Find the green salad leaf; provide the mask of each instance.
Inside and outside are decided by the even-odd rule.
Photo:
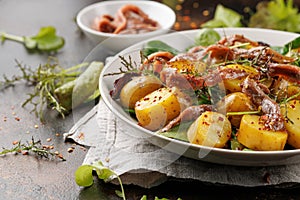
[[[214,30],[210,28],[203,28],[201,29],[200,29],[195,38],[195,45],[206,46],[208,46],[214,44],[221,39],[219,33]]]
[[[77,168],[76,172],[75,173],[75,180],[78,186],[87,187],[91,186],[94,182],[93,177],[93,171],[96,171],[98,178],[106,182],[111,180],[111,179],[116,177],[118,179],[121,189],[121,191],[117,190],[114,192],[120,197],[124,199],[122,200],[126,200],[125,194],[122,182],[120,178],[114,171],[103,165],[102,161],[98,161],[90,165],[83,165]]]
[[[92,167],[94,166],[87,165],[83,165],[79,167],[78,167],[75,173],[75,179],[76,183],[80,186],[87,187],[91,186],[94,182],[92,173],[94,168]]]
[[[157,134],[163,135],[163,136],[179,140],[187,142],[189,142],[187,136],[187,131],[190,126],[193,123],[191,122],[188,122],[184,123],[179,124],[181,125],[176,126],[168,131],[166,132],[160,132]]]
[[[296,38],[283,46],[282,54],[284,54],[284,55],[288,53],[290,50],[300,48],[300,37],[298,37]]]
[[[259,2],[256,6],[256,11],[251,14],[248,22],[244,21],[242,22],[244,19],[242,15],[231,9],[227,8],[220,4],[217,5],[214,15],[214,18],[202,24],[202,27],[210,28],[225,27],[242,27],[244,24],[246,27],[259,28],[263,28],[280,30],[292,32],[300,32],[300,14],[298,8],[294,6],[293,0],[273,0],[271,1],[263,1]]]
[[[174,55],[178,54],[179,52],[178,50],[163,42],[159,40],[155,40],[147,42],[143,49],[143,54],[146,56],[148,56],[153,53],[160,51],[166,51],[172,53]]]
[[[37,34],[38,35],[32,36],[19,36],[6,33],[2,32],[0,32],[0,36],[3,43],[5,40],[9,40],[19,42],[23,44],[26,49],[32,52],[33,51],[43,52],[50,53],[56,52],[64,46],[65,42],[64,38],[56,35],[56,30],[55,28],[51,26],[46,26],[48,27],[42,27]]]
[[[214,18],[201,25],[201,27],[206,28],[226,27],[241,27],[243,26],[241,22],[243,16],[231,9],[227,8],[220,4],[218,4],[215,11]]]
[[[293,0],[286,0],[288,1],[280,0],[272,0],[274,1],[266,2],[262,2],[258,3],[256,11],[256,13],[250,17],[250,18],[248,26],[250,27],[254,27],[274,29],[293,32],[300,32],[300,15],[297,8],[293,6]]]

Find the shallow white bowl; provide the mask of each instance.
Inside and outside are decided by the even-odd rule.
[[[99,83],[100,92],[103,100],[112,112],[123,121],[130,134],[134,137],[146,138],[154,144],[164,149],[186,157],[219,164],[246,166],[259,166],[284,165],[296,163],[300,163],[300,149],[276,151],[236,151],[227,149],[213,148],[193,144],[165,137],[154,132],[145,129],[138,125],[137,121],[130,117],[119,104],[110,97],[109,92],[113,87],[114,81],[119,77],[115,76],[105,76],[105,74],[118,72],[121,66],[121,60],[118,56],[131,56],[133,62],[139,63],[140,59],[139,52],[148,40],[132,46],[122,51],[107,63],[100,76]],[[295,38],[300,36],[299,34],[270,30],[246,28],[224,28],[220,29],[216,29],[222,36],[226,35],[241,34],[253,40],[265,42],[274,46],[281,46]],[[168,34],[150,39],[151,40],[160,40],[177,49],[184,51],[188,47],[192,45],[199,30],[189,30],[191,31],[186,31]]]
[[[171,29],[174,24],[176,20],[176,16],[173,10],[167,6],[163,4],[157,2],[151,1],[143,1],[135,0],[133,1],[106,1],[93,4],[86,7],[80,10],[76,18],[77,23],[80,28],[91,40],[97,44],[102,42],[102,45],[115,52],[118,52],[123,49],[146,39],[166,33]],[[132,4],[137,6],[144,12],[152,19],[157,21],[161,27],[157,30],[145,33],[137,34],[114,34],[101,32],[96,30],[92,28],[95,18],[101,17],[102,15],[107,14],[114,16],[120,8],[127,4]]]

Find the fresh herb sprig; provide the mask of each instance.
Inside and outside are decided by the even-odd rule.
[[[2,32],[0,32],[0,38],[2,41],[2,43],[7,40],[9,40],[17,42],[22,43],[27,50],[31,52],[50,53],[55,53],[64,46],[65,42],[65,40],[63,37],[59,36],[56,35],[56,30],[55,28],[51,26],[46,26],[48,27],[42,27],[37,34],[38,35],[32,36],[19,36]]]
[[[10,153],[21,153],[25,155],[32,153],[36,155],[41,158],[50,159],[55,157],[61,159],[62,161],[66,161],[66,160],[62,155],[57,152],[52,152],[52,148],[50,148],[46,145],[42,145],[41,140],[36,141],[32,136],[32,138],[30,142],[27,141],[26,143],[21,143],[21,141],[18,141],[14,143],[14,147],[10,148],[12,149],[3,148],[3,149],[0,153],[0,155],[6,155]]]
[[[0,91],[10,86],[15,86],[16,82],[23,81],[30,85],[34,85],[34,89],[32,93],[28,94],[29,96],[22,105],[24,108],[27,104],[31,104],[34,108],[30,111],[35,113],[37,117],[39,117],[42,122],[43,120],[43,110],[46,105],[55,110],[63,117],[64,117],[67,110],[62,106],[62,102],[59,102],[55,96],[54,90],[59,87],[66,83],[76,79],[80,74],[82,68],[87,67],[88,63],[82,63],[71,67],[66,69],[60,66],[57,59],[50,57],[46,64],[39,65],[36,71],[29,67],[23,65],[17,61],[17,66],[22,73],[21,75],[15,76],[11,78],[4,77],[4,81],[0,81]]]

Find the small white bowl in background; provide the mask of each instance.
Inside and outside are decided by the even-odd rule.
[[[80,10],[76,18],[77,23],[80,28],[86,35],[90,39],[97,44],[101,43],[105,47],[114,52],[118,52],[136,43],[152,37],[167,33],[171,30],[176,20],[176,16],[173,10],[164,4],[152,1],[141,1],[137,0],[131,1],[105,1],[93,4],[86,7]],[[123,6],[128,4],[132,4],[138,6],[141,10],[147,14],[149,18],[154,20],[158,22],[161,27],[157,30],[145,33],[135,34],[118,34],[106,33],[93,29],[93,26],[96,18],[98,18],[106,14],[110,15],[114,17],[119,9]]]

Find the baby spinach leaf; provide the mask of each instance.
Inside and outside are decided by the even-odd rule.
[[[19,36],[6,33],[2,32],[0,34],[2,42],[6,41],[4,40],[9,40],[18,42],[23,44],[26,49],[32,52],[32,51],[45,52],[50,53],[55,52],[62,48],[64,46],[65,42],[64,38],[56,35],[56,30],[55,28],[51,26],[46,26],[48,27],[42,27],[37,34],[38,35],[32,36]]]
[[[78,167],[75,173],[75,180],[78,186],[88,187],[92,185],[94,181],[93,180],[92,172],[93,170],[93,166],[87,165],[83,165],[79,167]]]
[[[143,53],[146,57],[147,56],[153,53],[160,51],[166,51],[171,53],[175,55],[179,53],[179,51],[178,50],[163,42],[158,40],[153,40],[148,42],[143,49]]]
[[[219,41],[221,37],[220,37],[219,33],[214,30],[210,28],[202,28],[204,29],[200,29],[195,38],[195,44],[201,46],[208,46],[214,44],[218,41]]]
[[[283,49],[282,54],[286,54],[287,53],[292,49],[300,48],[300,37],[298,37],[288,43],[284,45]]]

